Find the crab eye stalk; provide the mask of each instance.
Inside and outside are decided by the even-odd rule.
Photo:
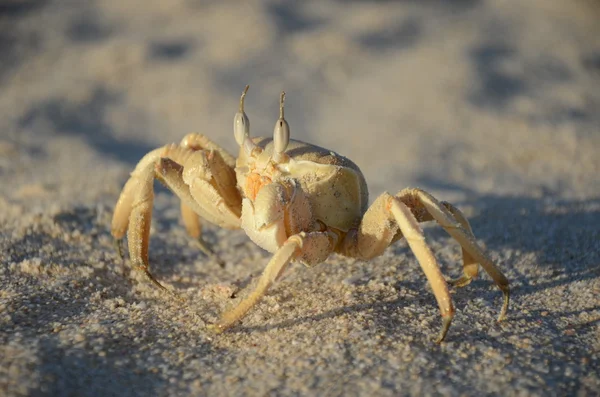
[[[288,124],[284,117],[284,108],[285,92],[282,92],[280,96],[280,114],[275,126],[273,139],[274,145],[274,153],[276,157],[275,160],[277,161],[281,156],[286,149],[289,143],[290,132]]]
[[[237,113],[235,114],[233,123],[234,133],[234,137],[239,146],[243,145],[245,138],[249,137],[250,131],[250,123],[248,118],[244,110],[244,100],[249,87],[247,84],[240,98],[239,109]]]

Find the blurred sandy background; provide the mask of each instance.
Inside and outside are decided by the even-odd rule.
[[[0,394],[76,396],[149,395],[597,395],[600,388],[600,2],[590,0],[330,1],[105,1],[2,0],[0,10]],[[369,264],[337,257],[311,270],[296,265],[239,327],[217,338],[205,332],[204,326],[245,294],[270,257],[240,233],[207,227],[206,236],[227,263],[225,270],[199,253],[180,226],[177,200],[164,189],[157,189],[150,256],[154,275],[188,299],[187,307],[174,302],[128,273],[123,277],[109,234],[111,211],[129,172],[147,151],[182,138],[187,132],[203,132],[234,153],[232,121],[243,85],[251,84],[246,106],[254,135],[271,135],[277,115],[278,92],[286,89],[286,114],[293,137],[330,148],[354,160],[365,173],[373,200],[378,194],[416,185],[458,205],[470,218],[476,235],[511,281],[514,293],[508,322],[495,324],[502,297],[486,275],[452,294],[458,311],[445,343],[434,345],[440,323],[437,306],[418,264],[403,240]],[[460,249],[440,228],[431,226],[425,232],[447,275],[460,274]]]

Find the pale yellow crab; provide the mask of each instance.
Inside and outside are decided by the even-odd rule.
[[[332,253],[367,260],[382,254],[391,243],[403,237],[417,258],[432,288],[440,309],[443,323],[438,342],[444,340],[454,315],[454,309],[446,281],[432,252],[426,243],[420,222],[435,220],[462,246],[464,275],[451,283],[457,286],[466,286],[477,275],[479,263],[505,295],[499,321],[505,318],[509,302],[509,282],[475,240],[470,225],[460,210],[446,202],[440,202],[427,192],[419,189],[404,189],[394,196],[384,192],[369,207],[367,186],[360,169],[350,160],[329,150],[306,143],[289,139],[289,127],[284,117],[284,92],[280,98],[280,115],[275,126],[273,138],[262,137],[250,138],[248,118],[243,109],[247,86],[240,99],[239,109],[234,118],[234,137],[240,148],[237,160],[202,134],[188,134],[179,145],[171,144],[148,153],[138,164],[125,185],[116,206],[112,222],[112,234],[119,245],[127,230],[130,257],[134,267],[142,271],[153,284],[168,292],[149,272],[148,249],[153,197],[153,179],[158,178],[181,199],[182,218],[188,233],[202,242],[200,218],[226,229],[242,228],[256,244],[274,254],[265,269],[254,291],[233,309],[225,313],[211,329],[221,332],[238,322],[264,295],[290,262],[299,262],[311,267],[325,261]],[[210,249],[203,244],[204,250],[211,255]]]

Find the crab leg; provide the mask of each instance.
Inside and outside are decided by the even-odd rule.
[[[189,206],[183,201],[181,201],[180,209],[181,209],[182,220],[187,232],[196,242],[201,250],[206,256],[211,257],[217,261],[222,268],[226,264],[221,260],[211,247],[202,237],[202,225],[199,217],[190,206]]]
[[[143,184],[149,173],[153,176],[153,171],[150,167],[160,158],[164,148],[159,148],[150,152],[143,157],[138,164],[123,188],[114,210],[111,226],[111,233],[117,241],[122,239],[126,233],[138,188],[143,188]]]
[[[498,321],[504,320],[508,309],[510,294],[509,284],[507,279],[478,245],[472,233],[462,227],[461,222],[457,222],[453,217],[451,212],[442,204],[430,194],[420,189],[408,189],[399,193],[398,197],[403,201],[417,200],[446,231],[471,255],[473,259],[480,263],[483,268],[492,278],[498,287],[503,293],[504,297],[504,301]]]
[[[437,261],[425,240],[424,234],[415,217],[407,206],[396,197],[391,197],[389,204],[390,210],[396,220],[401,231],[416,257],[430,284],[439,306],[441,313],[443,322],[442,329],[436,343],[441,343],[444,339],[448,331],[454,315],[454,309],[446,283]]]
[[[234,308],[223,314],[216,324],[209,326],[210,329],[218,333],[222,332],[229,328],[242,318],[251,309],[256,305],[267,292],[270,287],[281,275],[289,263],[294,260],[304,256],[305,254],[309,257],[315,254],[309,251],[314,251],[316,247],[320,247],[322,251],[329,251],[320,253],[326,257],[331,253],[333,247],[330,233],[324,232],[316,232],[306,233],[302,233],[291,236],[286,241],[278,250],[270,260],[262,274],[254,291]]]
[[[189,234],[197,238],[201,249],[209,255],[214,256],[213,252],[201,239],[201,224],[195,212],[220,225],[224,223],[234,228],[240,223],[237,214],[241,208],[241,200],[231,193],[235,180],[232,169],[226,164],[220,152],[209,152],[215,169],[214,182],[217,190],[227,193],[225,198],[220,198],[229,211],[226,216],[214,206],[214,201],[201,207],[197,203],[183,179],[182,174],[184,168],[175,161],[192,165],[189,171],[193,174],[194,159],[188,161],[191,157],[205,156],[203,151],[185,147],[189,143],[184,139],[182,146],[170,145],[152,151],[142,158],[126,183],[116,205],[112,220],[111,233],[115,239],[119,255],[123,258],[122,239],[127,231],[130,256],[133,266],[144,273],[149,280],[158,287],[175,295],[156,280],[149,270],[148,250],[153,200],[153,181],[155,177],[162,180],[182,199],[182,217]],[[217,259],[222,266],[223,262]],[[194,143],[199,144],[198,139]]]
[[[463,287],[469,284],[473,279],[477,277],[479,268],[479,264],[471,254],[461,246],[463,258],[463,276],[453,280],[447,281],[452,285],[458,287]],[[474,238],[471,226],[465,216],[458,208],[447,202],[442,202],[442,204],[454,217],[462,226],[467,233],[473,238]]]
[[[181,201],[180,206],[181,215],[184,226],[189,236],[195,239],[202,239],[202,225],[199,216],[195,213],[193,209],[183,201]]]
[[[161,289],[180,299],[176,294],[163,286],[149,271],[149,257],[148,253],[150,228],[152,215],[152,207],[154,196],[153,190],[154,170],[153,164],[149,164],[139,175],[139,181],[137,193],[132,202],[132,210],[129,217],[128,236],[128,242],[130,257],[133,267],[143,272],[149,281]]]
[[[463,258],[463,269],[464,275],[454,280],[448,280],[448,283],[457,287],[463,287],[469,284],[473,279],[477,277],[479,268],[479,264],[468,251],[461,247]],[[405,198],[404,191],[398,194],[398,197],[403,197],[409,207],[419,222],[423,222],[435,220],[435,218],[426,210],[422,204],[417,201]],[[471,226],[462,212],[452,204],[447,202],[440,202],[462,226],[467,233],[474,238]]]
[[[417,189],[407,189],[395,196],[385,193],[376,199],[364,215],[359,227],[347,235],[338,251],[344,255],[366,259],[370,259],[382,254],[391,243],[404,236],[422,267],[431,285],[443,317],[443,325],[438,342],[444,338],[452,319],[453,310],[446,283],[439,269],[438,263],[424,239],[423,232],[417,223],[433,220],[437,221],[460,243],[463,250],[463,262],[465,275],[456,281],[459,286],[466,285],[477,273],[479,263],[490,273],[505,294],[505,300],[501,313],[501,320],[506,315],[509,283],[476,243],[470,226],[463,213],[450,204],[429,200],[430,195]]]
[[[138,164],[125,185],[116,205],[111,226],[111,233],[115,239],[119,255],[123,259],[122,239],[127,231],[130,256],[133,267],[143,272],[148,279],[159,288],[173,294],[155,279],[149,270],[148,253],[148,244],[152,213],[154,168],[154,163],[166,149],[161,148],[148,153]]]
[[[210,326],[210,329],[218,333],[222,332],[233,325],[239,320],[253,307],[257,304],[266,293],[270,287],[293,259],[301,245],[296,239],[290,237],[274,255],[266,267],[254,291],[234,308],[223,314],[217,323]]]
[[[188,157],[193,151],[182,148],[176,145],[168,145],[161,148],[155,149],[144,156],[139,162],[123,188],[114,210],[111,226],[111,233],[117,241],[121,240],[124,236],[130,223],[130,217],[135,205],[134,201],[139,194],[139,190],[152,190],[152,186],[154,177],[154,165],[160,161],[161,157]]]

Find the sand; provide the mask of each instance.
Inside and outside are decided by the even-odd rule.
[[[600,386],[600,14],[600,2],[589,0],[475,1],[245,1],[76,1],[7,0],[0,7],[0,395],[106,396],[161,395],[385,396],[408,395],[599,395]],[[210,335],[205,326],[246,295],[270,257],[239,231],[225,231],[208,224],[204,235],[227,265],[223,268],[199,252],[180,224],[177,198],[157,185],[150,252],[152,270],[159,279],[186,299],[184,305],[157,291],[118,260],[110,234],[110,218],[120,190],[137,161],[149,150],[180,139],[188,132],[203,132],[233,153],[236,148],[231,125],[243,85],[251,84],[246,104],[254,135],[270,135],[277,116],[279,90],[287,91],[286,112],[293,137],[336,150],[359,164],[368,182],[372,200],[384,191],[396,192],[408,186],[421,187],[464,210],[479,241],[510,280],[514,293],[507,322],[496,324],[502,296],[485,273],[466,288],[451,290],[457,313],[445,343],[434,344],[441,318],[429,285],[405,241],[398,241],[381,256],[367,263],[337,256],[311,269],[296,264],[239,326],[220,336]],[[441,228],[430,224],[424,231],[446,275],[460,275],[460,248]]]

